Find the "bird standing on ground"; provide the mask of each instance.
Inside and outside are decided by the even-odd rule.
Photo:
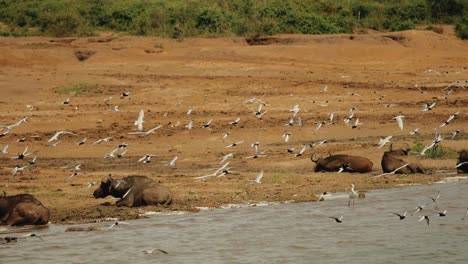
[[[358,192],[354,190],[355,186],[352,182],[351,187],[351,191],[349,195],[348,207],[351,207],[351,202],[352,204],[353,208],[354,207],[355,199],[357,198],[358,194]]]

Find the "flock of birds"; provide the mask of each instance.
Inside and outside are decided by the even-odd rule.
[[[216,177],[222,177],[233,172],[228,160],[237,156],[236,152],[232,152],[223,155],[219,167],[214,169],[213,173],[207,175],[194,177],[195,180],[205,180]],[[437,147],[444,138],[441,133],[437,133],[438,129],[448,126],[452,122],[460,115],[460,110],[452,114],[437,127],[434,139],[417,153],[417,156],[424,156],[428,150]],[[291,115],[285,124],[286,130],[282,136],[284,142],[288,143],[293,135],[288,128],[294,126],[302,126],[302,118],[298,115],[301,111],[299,104],[295,104],[289,111]],[[145,111],[141,109],[134,123],[136,130],[127,133],[142,138],[153,134],[164,126],[157,125],[148,130],[144,130],[145,117]],[[257,103],[258,105],[251,113],[258,119],[262,119],[269,110],[265,108],[270,105],[261,98],[254,97],[243,102],[247,105]],[[344,117],[343,123],[353,129],[364,125],[356,115],[358,108],[352,107]],[[103,158],[123,158],[128,152],[128,144],[120,143],[115,148],[104,154]],[[313,148],[326,144],[329,140],[321,140],[300,146],[300,151],[295,152],[295,146],[285,150],[297,157],[303,156],[307,148]],[[78,134],[69,131],[61,130],[54,133],[47,141],[48,147],[55,147],[62,142],[60,138],[65,135],[78,136]],[[0,126],[0,137],[5,137],[19,126],[28,122],[30,117],[26,117],[10,125]],[[317,121],[314,133],[326,126],[334,125],[338,122],[335,112],[330,112],[327,120]],[[24,165],[18,164],[10,170],[13,178],[17,173],[21,173],[37,163],[37,155],[36,155]],[[252,142],[251,146],[254,154],[243,158],[248,159],[255,159],[267,156],[266,150],[260,151],[260,142]],[[451,89],[445,92],[445,100],[452,93],[455,87],[465,90],[464,82],[456,82],[448,85],[444,90]],[[32,154],[27,145],[22,152],[10,158],[14,159],[23,160]],[[399,129],[404,131],[405,115],[400,114],[393,117]],[[136,161],[145,164],[151,163],[157,155],[148,153]],[[380,139],[377,145],[379,149],[392,142],[393,135],[389,135]],[[423,105],[421,112],[431,111],[437,106],[437,101],[430,101]],[[80,175],[80,164],[68,168],[72,173],[67,180]],[[179,158],[176,154],[171,160],[161,162],[168,166],[175,167]],[[114,141],[112,137],[104,137],[94,141],[91,145]],[[239,140],[226,145],[226,149],[235,148],[245,142],[245,140]],[[200,128],[211,130],[213,120],[211,119],[200,125]],[[255,179],[249,182],[260,184],[264,173],[263,169]],[[241,116],[228,123],[231,128],[241,123]],[[7,155],[9,145],[4,143],[0,151],[0,155]],[[455,139],[460,133],[462,129],[457,129],[451,133],[450,139]],[[184,127],[189,130],[194,128],[194,121],[190,119]],[[89,137],[85,137],[75,144],[79,146],[86,144]],[[409,164],[405,165],[392,172],[377,175],[377,177],[393,174]],[[120,107],[116,105],[107,110],[111,112],[120,112]],[[223,142],[233,133],[227,130],[222,136]],[[104,105],[109,105],[114,96],[110,96],[104,100]],[[67,97],[62,103],[66,105],[71,105],[71,98]],[[130,97],[130,92],[122,92],[120,98]],[[409,135],[419,134],[419,128],[414,128]],[[329,88],[326,86],[319,92],[324,94],[329,92]],[[192,107],[185,112],[189,117],[194,111]],[[19,138],[17,142],[25,142],[27,138]],[[379,93],[379,101],[386,96]],[[27,105],[28,109],[34,109],[33,105]],[[361,96],[352,92],[351,96]],[[457,168],[465,163],[456,164]],[[393,103],[391,107],[398,106]]]
[[[447,210],[441,210],[437,204],[440,197],[440,190],[435,197],[429,196],[430,201],[422,205],[418,205],[412,210],[414,210],[410,216],[414,216],[419,213],[418,222],[425,221],[426,225],[430,225],[430,217],[436,215],[434,216],[445,217],[447,214]],[[351,190],[349,193],[348,207],[354,207],[356,198],[360,197],[359,196],[359,192],[355,189],[355,185],[354,182],[351,186]],[[391,214],[398,216],[399,220],[403,220],[407,218],[408,210],[406,207],[404,213],[388,212]],[[338,223],[343,223],[344,216],[342,215],[338,217],[334,216],[329,216],[327,217],[334,220]],[[319,201],[324,201],[329,194],[329,193],[325,192],[319,195]],[[431,213],[425,213],[421,215],[421,213],[427,211],[425,210],[430,205],[436,206],[431,210],[428,211]],[[467,207],[461,219],[463,222],[468,214],[468,209]]]

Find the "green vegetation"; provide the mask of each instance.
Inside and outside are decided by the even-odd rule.
[[[78,94],[86,92],[89,92],[99,87],[99,86],[100,85],[96,84],[78,83],[72,85],[63,87],[56,89],[56,92],[61,94],[70,93],[74,93]]]
[[[284,33],[320,34],[329,33],[350,33],[358,29],[386,30],[390,31],[412,29],[421,24],[444,23],[454,24],[458,22],[457,31],[461,37],[466,36],[468,0],[397,0],[393,1],[377,0],[204,0],[84,0],[77,1],[63,0],[0,0],[0,35],[10,36],[27,35],[44,35],[60,37],[93,35],[98,31],[107,31],[122,32],[126,34],[159,36],[177,38],[196,36],[257,36]]]
[[[424,157],[434,159],[439,159],[456,158],[457,156],[457,152],[451,149],[441,147],[443,146],[439,144],[434,147],[426,151]],[[416,141],[414,145],[410,148],[413,153],[419,153],[424,149],[425,145],[418,141]]]

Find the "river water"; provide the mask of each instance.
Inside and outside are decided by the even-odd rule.
[[[411,186],[366,192],[366,199],[357,199],[354,208],[348,208],[347,194],[333,194],[323,202],[287,203],[251,206],[229,206],[230,208],[207,210],[196,213],[153,214],[146,219],[127,222],[107,229],[114,222],[104,222],[96,224],[99,230],[90,232],[64,232],[69,226],[50,224],[49,228],[33,231],[45,241],[32,237],[24,237],[18,228],[3,229],[1,236],[18,236],[18,243],[0,244],[0,263],[284,263],[468,263],[468,218],[461,220],[468,206],[468,181],[464,179],[456,182],[421,186]],[[440,200],[428,205],[419,213],[412,215],[416,206],[431,202],[430,196],[435,197],[440,190]],[[403,213],[406,207],[409,211],[406,219],[402,220],[389,212]],[[164,249],[168,254],[156,251],[151,254],[143,254],[142,249]],[[341,224],[327,217],[344,215]],[[418,222],[421,215],[429,215],[430,225],[424,221]],[[439,217],[436,212],[447,210],[446,217]],[[74,225],[82,228],[90,225]]]

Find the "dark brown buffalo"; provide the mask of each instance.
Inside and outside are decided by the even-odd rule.
[[[173,196],[170,190],[166,187],[159,184],[147,177],[143,176],[129,176],[122,179],[113,179],[110,175],[102,179],[100,187],[95,190],[93,194],[94,198],[103,198],[109,195],[118,198],[123,198],[115,203],[118,206],[136,207],[146,205],[170,205],[172,202]]]
[[[5,225],[17,226],[26,225],[44,225],[48,223],[50,215],[49,214],[49,210],[38,200],[34,196],[27,194],[21,194],[10,196],[6,196],[6,194],[2,197],[0,197],[0,224]]]
[[[463,150],[459,153],[459,157],[457,161],[457,165],[463,163],[463,164],[458,167],[457,168],[457,172],[460,173],[468,173],[468,150]]]
[[[373,163],[368,159],[364,157],[348,155],[343,155],[331,155],[325,158],[314,158],[314,155],[311,156],[311,160],[316,163],[314,170],[316,172],[322,171],[331,172],[339,172],[341,168],[343,172],[360,173],[366,173],[372,171]]]
[[[404,149],[393,149],[391,144],[389,151],[384,152],[381,162],[382,169],[384,173],[392,172],[397,169],[407,164],[409,164],[406,167],[402,168],[395,172],[397,174],[425,173],[425,169],[421,166],[419,162],[416,160],[411,159],[408,155],[410,151],[410,148]]]

